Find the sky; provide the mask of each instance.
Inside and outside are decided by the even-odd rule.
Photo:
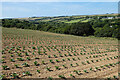
[[[56,2],[29,2],[25,1],[27,2],[9,2],[9,0],[7,1],[3,1],[2,4],[2,17],[0,18],[18,18],[29,17],[38,16],[36,17],[45,16],[63,16],[80,15],[90,15],[99,14],[114,13],[118,13],[118,2],[116,2],[117,0],[114,2],[111,0],[111,2],[72,2],[73,1],[71,0],[71,2],[59,2],[60,1]]]
[[[119,2],[119,0],[0,0],[3,2]]]

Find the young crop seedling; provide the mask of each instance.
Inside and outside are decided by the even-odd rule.
[[[59,62],[58,58],[57,60],[56,58],[56,62]]]
[[[85,58],[88,59],[88,57]]]
[[[39,64],[36,60],[34,63],[35,66],[39,66]]]
[[[14,59],[10,59],[11,62],[15,62],[15,60]]]
[[[33,45],[32,49],[36,49]]]
[[[70,64],[71,67],[73,67],[73,64]]]
[[[29,67],[30,66],[26,63],[21,64],[25,67]]]
[[[35,59],[39,59],[39,57],[35,57]]]
[[[10,76],[14,78],[12,79],[18,79],[19,77],[17,73],[14,73]]]
[[[38,73],[40,73],[40,70],[37,70]]]
[[[48,54],[44,51],[43,53],[46,55]]]
[[[98,69],[98,67],[94,67],[96,68],[97,71]]]
[[[93,70],[91,66],[90,70],[92,71]]]
[[[53,80],[53,78],[52,77],[48,77],[48,80]]]
[[[88,73],[87,70],[82,70],[86,73]]]
[[[73,59],[74,62],[75,60],[75,58],[71,58]]]
[[[49,71],[51,71],[51,67],[49,67],[45,68]]]
[[[98,62],[98,60],[95,61]]]
[[[114,59],[112,57],[109,58]]]
[[[64,75],[60,75],[57,77],[64,79],[66,79]]]
[[[22,58],[16,58],[20,61],[24,61],[24,59]]]
[[[70,62],[70,58],[66,58],[69,60]]]
[[[12,53],[11,49],[10,51],[9,49],[8,53]]]
[[[94,63],[94,61],[92,60],[90,61]]]
[[[17,53],[18,56],[22,57],[22,53]]]
[[[19,65],[17,64],[13,65],[17,68],[19,68]]]
[[[117,76],[114,75],[113,78],[116,79],[117,79]]]
[[[41,55],[42,55],[40,50],[39,52],[38,50],[38,54]]]
[[[58,56],[54,55],[55,58],[58,58],[56,57]]]
[[[111,66],[113,66],[113,64],[108,64]]]
[[[102,68],[105,66],[100,66]]]
[[[48,58],[51,58],[50,54],[49,56],[48,54]]]
[[[26,52],[25,55],[28,56],[30,55]]]
[[[79,75],[79,72],[76,70],[72,71]]]
[[[78,59],[79,60],[80,60],[79,56]]]
[[[64,68],[68,68],[64,65],[63,66]]]
[[[5,60],[6,59],[1,59],[3,60],[0,60],[1,63],[6,63]]]
[[[75,52],[73,55],[76,56]]]
[[[62,61],[65,61],[65,59],[62,59]]]
[[[27,60],[31,60],[30,57],[27,57]]]
[[[80,62],[84,65],[87,65],[83,62]]]
[[[32,54],[33,55],[35,55],[34,51]]]
[[[91,56],[88,57],[91,58]]]
[[[2,56],[2,58],[6,58],[6,56]]]
[[[71,74],[70,75],[70,76],[74,78],[76,77]]]
[[[29,76],[33,75],[28,71],[27,71],[22,74],[28,76]]]
[[[11,55],[11,57],[14,57],[14,55]]]
[[[60,57],[63,57],[62,54],[59,54]]]
[[[67,58],[67,54],[63,54],[66,56]]]
[[[10,68],[6,65],[4,65],[2,66],[3,70],[10,70]]]
[[[59,66],[56,66],[54,67],[58,70],[60,70]]]
[[[42,64],[46,65],[45,64],[45,61],[43,60],[42,59]]]
[[[79,54],[84,55],[82,53]]]
[[[76,62],[76,66],[79,66],[78,62],[77,64]]]
[[[72,56],[70,53],[67,55]]]
[[[89,61],[85,61],[89,64],[91,63]]]
[[[53,60],[48,60],[52,63],[54,63]]]
[[[79,53],[76,54],[79,55]]]

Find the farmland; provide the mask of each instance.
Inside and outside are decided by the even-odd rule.
[[[114,78],[118,78],[118,63],[119,65],[118,57],[119,59],[118,52],[118,40],[114,38],[106,38],[88,37],[84,37],[69,35],[46,32],[34,30],[28,30],[12,28],[2,28],[2,60],[1,58],[2,66],[2,72],[5,78],[51,78],[101,78],[109,78],[107,79]]]

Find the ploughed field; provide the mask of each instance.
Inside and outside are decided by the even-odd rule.
[[[104,38],[86,37],[82,37],[70,35],[59,34],[46,32],[31,30],[27,30],[11,28],[2,28],[2,61],[1,59],[2,65],[2,72],[4,76],[4,77],[9,78],[18,78],[16,77],[23,78],[73,78],[118,78],[118,63],[119,65],[118,58],[118,40],[116,39]]]

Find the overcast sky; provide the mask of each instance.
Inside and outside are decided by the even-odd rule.
[[[80,0],[76,0],[73,2],[71,1],[73,0],[69,0],[69,2],[65,1],[67,2],[58,2],[61,0],[50,0],[55,2],[36,2],[35,1],[39,1],[38,0],[34,0],[34,1],[35,2],[31,2],[29,2],[33,0],[30,0],[27,2],[27,0],[23,0],[26,1],[26,2],[17,2],[17,1],[18,0],[14,0],[12,1],[16,1],[16,2],[10,2],[10,0],[6,0],[6,3],[5,0],[3,0],[2,5],[2,16],[3,18],[8,17],[17,18],[24,17],[41,16],[63,16],[80,15],[88,15],[99,14],[114,13],[118,13],[118,4],[117,0],[114,0],[114,3],[113,1],[112,3],[113,0],[109,0],[110,1],[112,2],[86,2],[84,1],[85,2],[80,2]],[[91,0],[94,1],[98,1],[96,0]],[[90,0],[85,0],[88,1]],[[74,2],[77,1],[79,2]]]

